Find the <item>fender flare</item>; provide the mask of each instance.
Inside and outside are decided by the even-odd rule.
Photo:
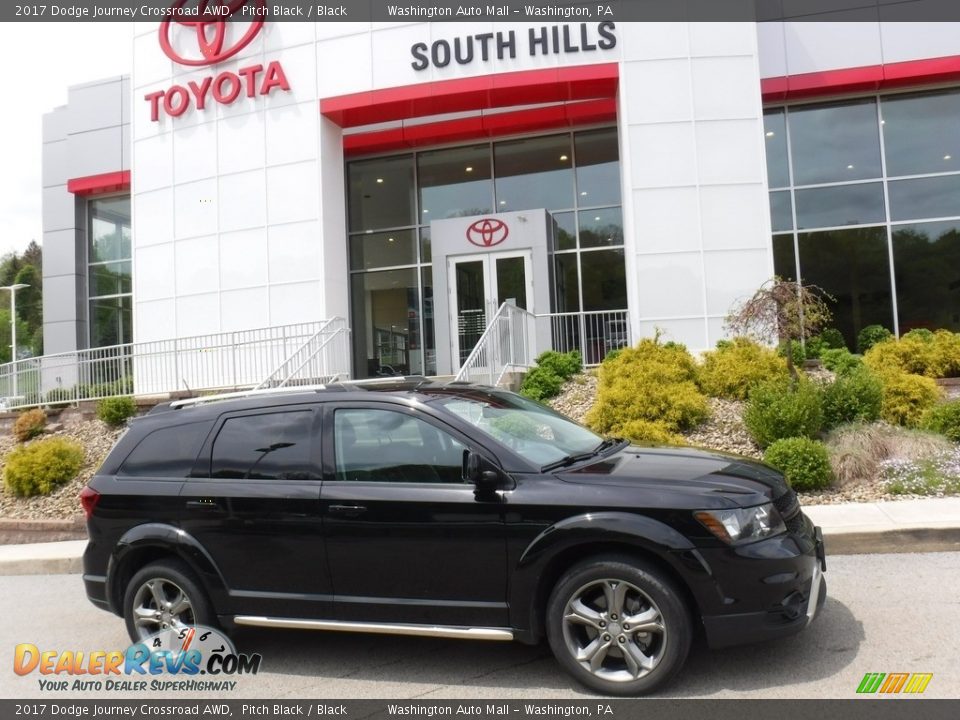
[[[131,528],[119,539],[108,562],[107,575],[107,597],[112,610],[122,616],[122,599],[125,588],[116,586],[117,581],[130,557],[141,550],[150,549],[162,550],[182,561],[197,575],[218,613],[229,597],[223,576],[209,554],[195,538],[178,527],[163,523],[146,523]]]

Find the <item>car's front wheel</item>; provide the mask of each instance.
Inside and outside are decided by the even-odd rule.
[[[608,695],[638,695],[650,692],[671,679],[684,663],[691,643],[692,631],[690,615],[679,591],[673,582],[659,571],[629,557],[600,557],[580,563],[567,572],[557,583],[547,604],[546,623],[549,644],[560,664],[580,682],[592,689]]]
[[[215,618],[205,594],[190,569],[179,561],[171,559],[151,563],[134,574],[127,586],[123,602],[124,616],[128,633],[134,642],[139,642],[161,631],[180,629],[198,625],[215,626]]]

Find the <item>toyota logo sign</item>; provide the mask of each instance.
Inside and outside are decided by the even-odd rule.
[[[485,218],[475,222],[468,227],[466,233],[466,238],[470,243],[480,247],[492,247],[500,244],[506,240],[509,234],[509,228],[503,221],[493,218]]]
[[[227,20],[246,6],[249,0],[223,0],[219,2],[208,0],[199,0],[196,10],[187,10],[183,9],[190,0],[175,0],[170,13],[172,17],[191,17],[199,19],[176,21],[176,25],[189,27],[195,30],[199,55],[185,57],[174,49],[171,40],[171,19],[166,19],[161,23],[159,31],[161,48],[168,57],[178,64],[189,66],[200,66],[213,65],[236,55],[254,39],[263,25],[266,12],[265,0],[252,0],[251,5],[241,14],[252,19],[245,32],[235,43],[225,47],[227,28]],[[204,19],[215,16],[214,20]]]

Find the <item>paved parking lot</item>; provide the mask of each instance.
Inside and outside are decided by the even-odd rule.
[[[713,652],[696,644],[683,673],[663,694],[677,697],[850,698],[866,672],[934,672],[925,696],[960,698],[960,553],[841,556],[829,558],[828,600],[818,620],[800,636],[762,645]],[[236,639],[239,651],[263,654],[263,670],[259,675],[241,677],[234,698],[537,698],[590,697],[559,670],[546,646],[533,648],[514,643],[491,643],[335,633],[247,630]],[[20,678],[11,671],[15,644],[29,641],[44,650],[122,650],[128,645],[121,620],[94,608],[85,598],[79,575],[4,576],[0,601],[3,665],[0,674],[0,697],[41,697],[36,674]],[[51,693],[47,698],[105,697],[95,693]]]

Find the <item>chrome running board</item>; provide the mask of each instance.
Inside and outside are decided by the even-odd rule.
[[[498,641],[513,641],[513,630],[498,628],[475,628],[469,627],[374,623],[266,617],[262,616],[235,616],[234,621],[237,625],[278,628],[337,631],[346,632],[364,632],[397,635],[404,635]]]

